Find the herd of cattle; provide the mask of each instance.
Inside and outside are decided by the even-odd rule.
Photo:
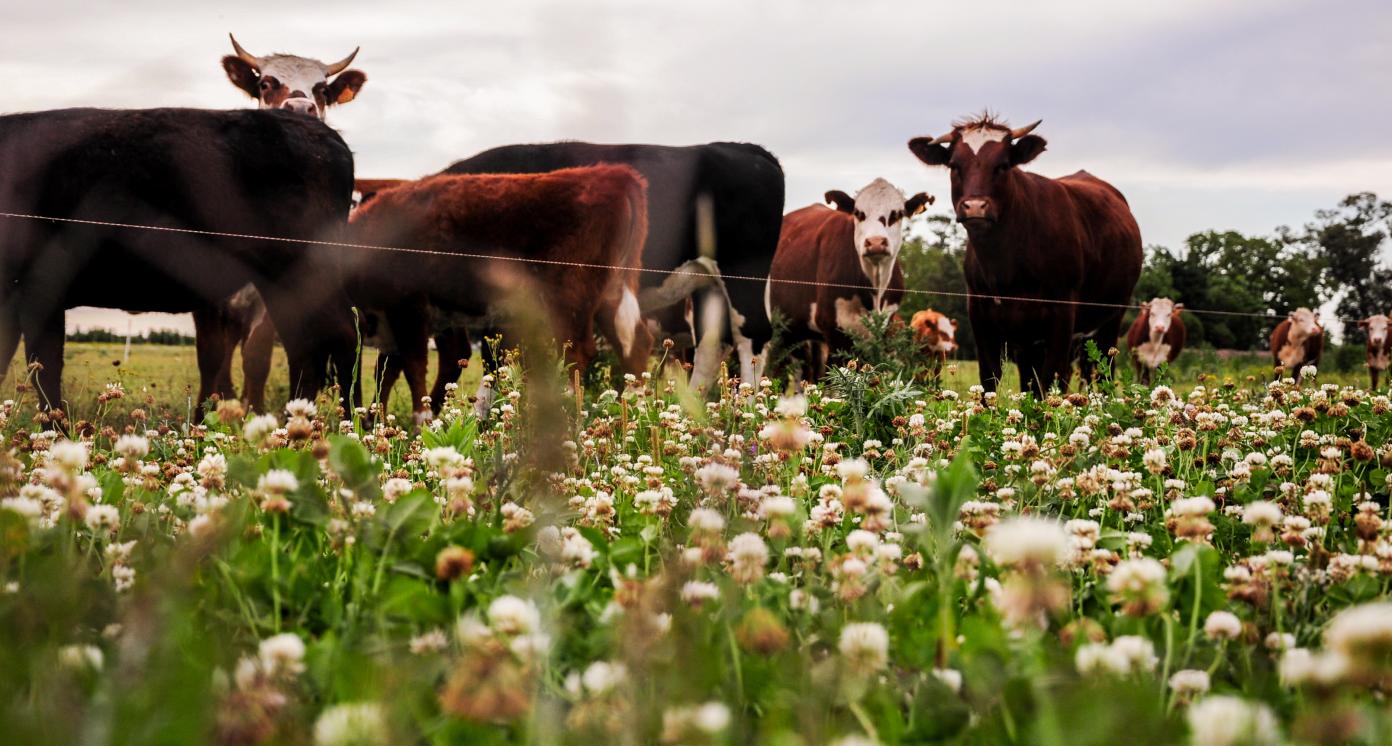
[[[0,337],[0,361],[10,361],[21,339],[45,401],[60,403],[65,310],[78,305],[194,314],[201,400],[235,396],[230,369],[235,346],[242,345],[246,402],[262,409],[272,343],[278,335],[286,350],[293,396],[313,396],[333,374],[345,381],[358,370],[360,334],[379,346],[379,397],[403,374],[420,413],[438,404],[470,353],[470,328],[488,338],[518,304],[540,313],[576,367],[592,360],[598,330],[630,374],[646,369],[655,338],[680,339],[692,353],[692,385],[709,384],[728,349],[737,352],[741,380],[758,380],[778,315],[812,377],[850,348],[869,311],[894,313],[906,289],[898,258],[907,221],[934,201],[877,179],[853,194],[828,190],[825,202],[784,214],[784,176],[777,158],[756,144],[722,143],[685,147],[568,142],[495,147],[417,181],[355,179],[351,150],[322,120],[328,107],[353,101],[367,80],[348,57],[332,64],[293,55],[252,56],[235,41],[222,66],[233,84],[258,100],[258,110],[62,110],[0,116]],[[1005,357],[1018,365],[1025,388],[1036,393],[1070,383],[1075,360],[1085,378],[1092,374],[1084,342],[1113,348],[1142,267],[1140,230],[1121,192],[1084,170],[1056,180],[1019,170],[1046,149],[1036,123],[1016,129],[985,115],[956,123],[942,136],[913,138],[907,147],[923,163],[949,169],[953,210],[968,236],[964,267],[982,386],[995,390]],[[1162,298],[1145,303],[1126,337],[1141,377],[1177,357],[1185,341],[1181,305]],[[1270,342],[1277,365],[1294,372],[1319,359],[1324,335],[1313,312],[1301,308],[1277,327]],[[909,321],[926,355],[940,363],[956,348],[956,321],[929,309]],[[1373,386],[1388,360],[1387,317],[1366,319]],[[438,350],[439,376],[428,392],[426,374],[430,339]]]

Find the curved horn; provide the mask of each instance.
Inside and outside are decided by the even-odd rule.
[[[936,145],[949,143],[953,138],[957,130],[954,129],[931,140],[930,145]]]
[[[341,60],[327,66],[324,73],[326,78],[337,74],[347,68],[352,62],[356,55],[359,51],[361,47],[357,47],[348,56]]]
[[[253,67],[259,70],[261,66],[261,59],[248,52],[239,44],[233,35],[229,32],[229,38],[238,57]]]
[[[1012,130],[1010,134],[1012,139],[1019,139],[1031,133],[1042,121],[1042,118],[1026,126]]]

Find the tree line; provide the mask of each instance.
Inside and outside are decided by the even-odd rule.
[[[172,329],[155,329],[130,337],[130,341],[134,344],[149,344],[175,346],[194,345],[194,337]],[[92,328],[90,329],[79,329],[66,335],[67,340],[73,342],[124,343],[127,338],[125,334],[119,334],[112,330],[103,328]]]
[[[1345,321],[1345,343],[1361,342],[1351,320],[1392,312],[1392,269],[1380,257],[1392,233],[1392,204],[1369,192],[1348,195],[1333,208],[1316,211],[1313,219],[1297,230],[1281,225],[1269,236],[1246,235],[1236,231],[1209,230],[1190,235],[1179,249],[1156,245],[1147,247],[1145,265],[1133,297],[1138,303],[1163,295],[1194,309],[1276,315],[1272,318],[1183,314],[1190,345],[1224,349],[1265,350],[1274,324],[1300,306],[1318,309],[1331,299],[1337,300],[1335,313]],[[959,320],[958,339],[964,358],[974,357],[975,346],[967,320],[966,285],[962,270],[966,234],[949,216],[929,216],[925,234],[905,240],[900,256],[907,287],[945,293],[907,293],[900,311],[905,317],[928,306]]]

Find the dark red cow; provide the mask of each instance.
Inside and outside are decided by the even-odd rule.
[[[1032,132],[1039,122],[1015,130],[989,115],[955,123],[951,131],[941,136],[913,138],[908,147],[924,164],[949,167],[954,211],[968,234],[964,271],[971,298],[968,306],[984,388],[994,392],[1002,375],[1002,348],[1020,368],[1023,387],[1039,396],[1053,385],[1066,389],[1077,357],[1085,378],[1091,378],[1091,362],[1082,352],[1090,339],[1104,352],[1116,344],[1124,312],[1140,273],[1143,258],[1140,231],[1123,195],[1116,188],[1084,171],[1056,180],[1018,169],[1044,151],[1047,141]]]
[[[1389,318],[1384,314],[1377,314],[1358,322],[1360,328],[1365,329],[1367,334],[1366,351],[1366,359],[1369,370],[1372,390],[1377,391],[1380,374],[1389,367],[1389,357],[1392,357],[1392,336],[1388,336]]]
[[[352,215],[349,228],[353,243],[441,252],[408,254],[362,248],[343,251],[351,295],[360,306],[383,313],[395,349],[399,350],[414,407],[422,418],[429,412],[424,404],[429,315],[433,311],[479,316],[500,312],[507,293],[530,292],[548,319],[557,339],[567,344],[567,361],[583,368],[595,354],[594,327],[596,321],[630,373],[644,372],[653,339],[638,309],[636,297],[647,223],[646,186],[642,175],[628,166],[604,165],[539,174],[437,175],[378,192]]]
[[[1293,376],[1297,382],[1302,378],[1302,369],[1306,366],[1317,366],[1322,355],[1324,331],[1314,312],[1306,308],[1298,308],[1276,326],[1270,337],[1270,346],[1276,368],[1275,378],[1281,377],[1282,371]]]
[[[876,179],[852,198],[842,191],[827,191],[826,198],[836,209],[814,204],[785,215],[780,238],[770,272],[766,296],[770,314],[777,310],[787,321],[786,335],[789,342],[809,342],[810,379],[817,380],[823,372],[827,355],[847,352],[852,347],[852,335],[864,332],[863,317],[870,311],[893,313],[903,296],[904,280],[897,260],[906,221],[932,203],[932,198],[920,192],[907,200],[902,192],[884,179]]]
[[[1173,363],[1183,349],[1187,333],[1180,314],[1183,308],[1182,302],[1177,304],[1168,298],[1155,298],[1141,306],[1139,313],[1128,331],[1127,342],[1140,382],[1149,385],[1154,371],[1161,365]]]

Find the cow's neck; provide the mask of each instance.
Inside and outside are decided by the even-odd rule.
[[[885,295],[893,275],[895,262],[879,263],[862,258],[860,262],[862,271],[872,286],[871,309],[877,312],[883,309]]]

